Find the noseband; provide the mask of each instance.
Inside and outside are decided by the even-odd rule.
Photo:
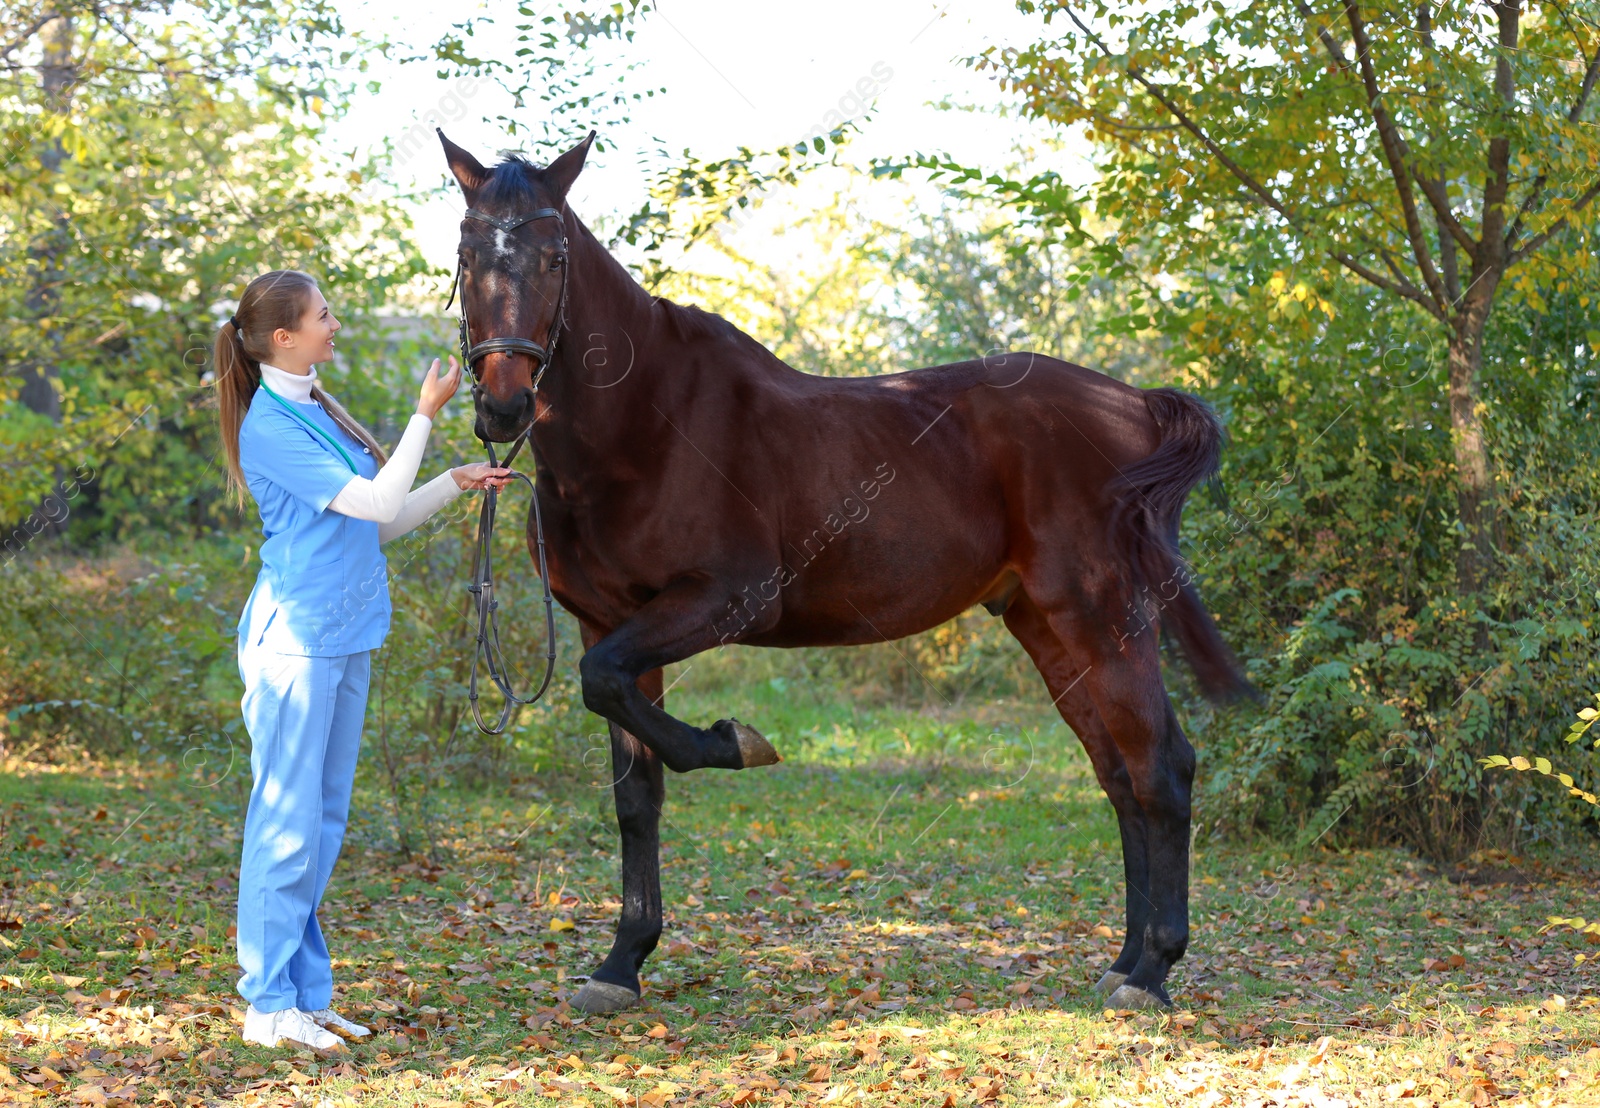
[[[553,353],[558,339],[564,313],[569,265],[563,265],[561,287],[555,315],[550,328],[547,347],[522,337],[495,337],[473,344],[471,340],[463,294],[459,328],[459,342],[463,364],[474,379],[473,391],[475,399],[482,392],[475,366],[478,360],[491,353],[520,353],[532,357],[536,370],[532,382],[535,392]],[[563,219],[561,211],[554,208],[541,208],[523,216],[503,219],[468,207],[463,218],[479,220],[503,232],[509,233],[532,221],[547,218]],[[458,264],[446,308],[448,312],[459,286],[464,264],[458,254]],[[569,243],[563,232],[561,248],[564,254]]]
[[[530,514],[536,539],[538,571],[542,586],[546,628],[545,673],[539,686],[530,696],[520,697],[514,693],[509,668],[503,655],[495,615],[500,604],[494,597],[491,551],[499,490],[488,488],[482,505],[474,554],[472,582],[466,588],[473,594],[477,625],[474,661],[467,688],[473,721],[484,734],[503,734],[516,707],[537,702],[550,685],[556,660],[556,629],[536,483],[523,473],[514,476],[528,485],[531,494]],[[475,368],[476,360],[495,352],[522,353],[534,359],[536,370],[531,383],[535,394],[556,345],[564,313],[569,265],[564,265],[556,313],[550,328],[547,348],[521,337],[498,337],[471,344],[463,291],[459,330],[461,357],[472,379],[475,404],[483,389]],[[508,233],[532,221],[545,218],[563,219],[560,210],[544,207],[522,217],[503,219],[469,208],[464,215]],[[482,665],[503,698],[500,714],[493,724],[486,722],[479,708],[478,677]],[[485,442],[490,466],[509,466],[524,442],[531,437],[532,421],[514,441],[503,463],[497,462],[493,444]],[[446,310],[453,304],[463,271],[460,255]],[[567,239],[563,233],[562,252],[567,250]]]

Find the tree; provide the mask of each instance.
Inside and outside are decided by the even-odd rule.
[[[1509,758],[1503,755],[1493,755],[1481,760],[1485,768],[1504,768],[1525,772],[1534,771],[1558,782],[1570,796],[1581,800],[1600,815],[1600,796],[1577,785],[1573,776],[1554,767],[1549,759],[1537,756],[1531,759],[1520,755]],[[1577,718],[1570,726],[1566,741],[1573,744],[1581,744],[1600,715],[1600,708],[1587,706],[1577,712]],[[1560,928],[1600,937],[1600,920],[1591,921],[1581,917],[1549,916],[1545,930]],[[1593,749],[1600,749],[1600,738],[1590,743]],[[1600,694],[1594,694],[1595,703],[1600,706]],[[1575,960],[1580,963],[1586,959],[1580,953]]]
[[[828,376],[871,375],[1025,351],[1090,365],[1125,381],[1165,378],[1167,337],[1130,324],[1130,292],[1151,293],[1139,278],[1146,260],[1101,227],[1091,226],[1066,234],[970,188],[951,187],[929,208],[905,193],[903,207],[884,220],[864,217],[859,202],[867,190],[884,197],[883,177],[899,177],[897,167],[879,174],[844,170],[842,185],[825,207],[811,207],[787,225],[764,225],[759,240],[790,258],[781,269],[755,260],[740,250],[749,235],[729,233],[727,214],[711,204],[688,214],[710,221],[691,235],[680,267],[667,272],[652,291],[724,314],[794,367]],[[720,200],[781,183],[740,180],[731,191],[709,190]]]
[[[45,118],[65,116],[73,83],[71,44],[74,20],[69,16],[49,12],[34,21],[40,44],[39,74],[40,100]],[[58,216],[48,231],[30,244],[29,251],[36,275],[24,301],[31,319],[46,319],[57,302],[60,276],[57,265],[68,231],[64,217]],[[22,382],[18,398],[31,410],[57,421],[60,417],[60,401],[52,381],[57,371],[54,359],[49,356],[19,368]],[[51,177],[58,171],[64,152],[59,134],[47,134],[39,152],[39,169],[44,176]],[[6,54],[14,54],[20,42],[14,41]]]
[[[608,46],[620,49],[631,41],[649,9],[642,0],[626,0],[594,9],[581,5],[510,6],[500,15],[484,10],[454,24],[431,48],[443,74],[491,79],[510,95],[517,115],[498,115],[489,121],[502,126],[509,138],[526,137],[540,147],[567,147],[582,139],[592,129],[603,132],[607,125],[626,123],[635,104],[665,92],[663,88],[635,89],[629,78],[638,65],[622,57],[603,54]],[[424,139],[430,154],[437,156],[437,141],[430,132]],[[538,116],[527,111],[532,100],[542,106]]]
[[[664,87],[642,88],[629,81],[638,64],[625,50],[654,8],[643,0],[627,0],[592,9],[581,0],[577,5],[560,4],[538,9],[524,4],[502,14],[476,14],[455,24],[432,47],[443,74],[492,80],[510,95],[519,114],[494,117],[509,137],[531,140],[538,150],[569,147],[595,129],[600,150],[606,149],[608,128],[627,122],[638,103],[665,93]],[[852,121],[841,121],[824,133],[820,128],[777,150],[757,151],[742,145],[723,157],[704,159],[685,149],[674,154],[660,138],[651,140],[654,150],[639,160],[650,169],[649,193],[639,208],[618,222],[596,220],[596,231],[612,231],[611,248],[627,245],[636,251],[640,280],[648,290],[677,277],[672,261],[731,220],[741,223],[766,191],[796,182],[802,174],[823,164],[835,164],[837,151],[859,127]],[[435,148],[431,134],[421,136],[415,127],[402,142]],[[537,103],[538,115],[523,110]]]
[[[1592,95],[1600,70],[1600,29],[1558,3],[1435,4],[1432,0],[1353,0],[1311,8],[1309,0],[1182,3],[1132,14],[1098,0],[1091,4],[1019,0],[1021,10],[1042,15],[1047,37],[1023,49],[992,49],[972,61],[1022,97],[1030,116],[1084,127],[1104,162],[1096,196],[1101,214],[1169,248],[1158,253],[1170,272],[1199,274],[1237,240],[1240,224],[1270,232],[1285,263],[1311,282],[1354,277],[1422,311],[1444,335],[1457,512],[1463,533],[1455,567],[1460,591],[1475,595],[1491,575],[1497,529],[1480,391],[1484,334],[1503,284],[1536,301],[1544,288],[1563,289],[1589,247],[1600,189],[1600,142]]]
[[[277,4],[135,0],[121,4],[51,3],[0,6],[0,95],[8,156],[0,167],[0,347],[9,370],[0,389],[0,458],[9,479],[0,485],[0,519],[28,521],[4,539],[10,553],[46,528],[33,525],[97,503],[124,531],[187,504],[193,526],[215,524],[215,427],[203,381],[210,338],[230,301],[258,271],[284,265],[312,269],[349,309],[381,301],[385,288],[420,272],[422,262],[405,238],[406,220],[393,206],[367,200],[354,187],[373,176],[372,164],[332,160],[319,147],[327,105],[340,101],[347,86],[337,68],[359,63],[346,36],[331,6],[319,0]]]

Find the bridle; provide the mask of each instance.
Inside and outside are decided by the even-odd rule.
[[[475,369],[476,361],[486,355],[498,352],[526,354],[534,360],[536,369],[532,385],[535,392],[555,348],[563,320],[566,299],[568,266],[563,265],[561,285],[556,314],[551,326],[547,347],[543,347],[529,339],[518,337],[495,337],[475,344],[471,343],[464,301],[464,290],[459,330],[459,343],[464,366],[474,377],[473,389],[475,400],[482,390]],[[568,245],[561,210],[546,207],[538,209],[526,215],[504,219],[468,207],[463,217],[484,222],[508,234],[534,220],[552,218],[563,221],[562,253],[566,252]],[[458,263],[446,309],[451,308],[465,264],[458,254]]]
[[[556,661],[556,630],[539,501],[535,482],[524,473],[513,474],[528,485],[531,494],[530,515],[534,524],[539,575],[542,584],[547,638],[546,669],[539,687],[528,697],[518,697],[513,691],[498,634],[491,564],[493,530],[496,520],[498,489],[488,488],[482,505],[474,552],[472,580],[466,589],[474,595],[477,623],[474,659],[469,681],[468,698],[475,723],[483,734],[503,734],[515,707],[538,702],[550,685]],[[483,391],[475,366],[483,356],[497,352],[526,354],[535,361],[532,390],[535,395],[557,344],[566,304],[568,265],[562,265],[561,290],[546,347],[522,337],[496,337],[472,344],[467,317],[464,288],[460,310],[459,343],[463,364],[473,379],[472,389],[475,406]],[[492,727],[485,723],[479,708],[478,677],[480,665],[486,665],[488,675],[504,698],[499,718]],[[508,233],[536,219],[563,217],[556,208],[540,208],[524,216],[502,219],[469,207],[464,218],[476,219]],[[515,439],[503,463],[497,461],[493,443],[484,440],[490,467],[509,466],[525,441],[531,440],[533,420]],[[458,264],[445,310],[450,309],[460,288],[464,263],[458,254]],[[565,254],[568,243],[563,229],[562,250]]]

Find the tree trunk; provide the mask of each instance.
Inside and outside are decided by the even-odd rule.
[[[1460,595],[1475,596],[1491,573],[1495,554],[1496,506],[1478,406],[1479,382],[1482,364],[1482,339],[1500,273],[1495,269],[1480,275],[1474,274],[1472,289],[1452,323],[1447,359],[1452,443],[1456,462],[1458,514],[1464,531],[1457,555],[1457,581]]]
[[[59,333],[50,321],[59,306],[62,275],[59,263],[69,232],[66,216],[57,209],[51,230],[29,247],[35,276],[24,301],[29,315],[41,322],[45,352],[22,368],[23,381],[18,398],[24,406],[59,423],[61,416],[60,398],[55,383],[59,375],[58,357]],[[72,59],[73,19],[60,15],[44,24],[39,33],[42,46],[41,80],[47,111],[60,114],[68,109],[76,69]],[[50,138],[40,152],[40,187],[48,196],[65,154],[60,138]]]
[[[16,370],[21,378],[18,399],[22,406],[59,424],[62,417],[61,399],[57,384],[60,375],[61,333],[58,320],[62,285],[67,280],[60,261],[69,248],[71,231],[66,213],[52,202],[48,207],[52,216],[51,227],[27,246],[32,278],[22,301],[26,317],[37,322],[37,344]],[[77,70],[72,54],[74,23],[70,16],[55,16],[39,29],[42,52],[40,71],[46,118],[68,111]],[[9,529],[4,549],[13,556],[37,536],[59,537],[66,529],[66,467],[60,459],[43,462],[53,482],[31,515],[17,526]],[[47,197],[53,196],[54,180],[66,155],[59,136],[46,139],[39,151],[39,190]]]

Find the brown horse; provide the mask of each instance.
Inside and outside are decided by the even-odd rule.
[[[1125,946],[1099,985],[1119,1009],[1171,1004],[1163,982],[1187,946],[1190,795],[1195,759],[1163,688],[1155,634],[1134,634],[1125,613],[1157,609],[1209,695],[1224,698],[1249,689],[1192,586],[1177,552],[1177,523],[1187,492],[1217,469],[1221,431],[1203,401],[1170,389],[1141,390],[1075,364],[1020,353],[870,378],[827,378],[796,371],[719,316],[647,295],[564,203],[595,135],[543,167],[513,157],[490,168],[439,135],[469,208],[459,243],[464,317],[476,341],[476,433],[487,442],[511,442],[529,428],[546,531],[550,584],[558,601],[579,620],[586,652],[579,665],[585,706],[609,720],[623,871],[623,909],[611,954],[571,1001],[580,1010],[603,1013],[638,1001],[640,968],[662,932],[658,850],[664,766],[674,771],[771,765],[779,756],[757,731],[732,719],[697,728],[664,711],[662,668],[720,644],[784,647],[875,643],[924,631],[979,603],[1002,618],[1038,668],[1060,713],[1082,742],[1119,819],[1127,885]]]

